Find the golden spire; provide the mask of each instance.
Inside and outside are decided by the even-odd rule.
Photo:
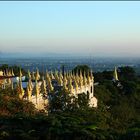
[[[91,69],[90,74],[90,78],[92,79],[93,78],[93,74],[91,73],[93,73]]]
[[[20,80],[18,84],[17,82],[17,88],[16,89],[20,99],[22,99],[24,95],[24,90],[22,86],[22,81]]]
[[[87,83],[87,80],[86,75],[84,70],[83,82],[83,83],[86,87]]]
[[[22,74],[21,68],[20,67],[19,75],[20,79],[23,75]]]
[[[50,75],[51,80],[55,79],[54,75],[53,74],[51,70]]]
[[[32,89],[31,91],[29,86],[28,84],[26,91],[27,98],[30,102],[31,101],[32,91]]]
[[[48,71],[46,69],[46,79],[47,81],[50,77]]]
[[[66,73],[64,73],[63,82],[63,88],[66,90],[68,90],[67,86],[67,82]]]
[[[78,91],[78,84],[75,76],[74,81],[75,90]]]
[[[66,83],[64,81],[63,86],[64,90],[68,91],[68,89]]]
[[[37,80],[37,82],[40,78],[39,70],[37,69],[36,68],[35,80]]]
[[[66,76],[63,80],[63,86],[64,90],[68,91],[66,90],[68,90],[67,85],[67,81]]]
[[[80,80],[78,72],[76,72],[75,78],[76,82],[78,85],[79,87],[79,80]]]
[[[55,70],[54,76],[57,81],[59,80],[58,71]]]
[[[79,82],[79,86],[82,87],[83,85],[83,78],[81,70],[80,71]]]
[[[35,94],[36,98],[36,105],[38,103],[37,100],[40,93],[40,90],[37,80],[35,80],[35,84],[33,93]]]
[[[48,86],[50,91],[53,91],[54,90],[54,86],[53,88],[51,81],[49,79]]]
[[[9,68],[8,75],[8,76],[12,76],[12,74]]]
[[[115,66],[114,75],[114,80],[119,81],[118,77],[117,68]]]
[[[68,87],[68,91],[69,89],[70,93],[73,93],[73,87],[71,78],[69,78]]]
[[[60,70],[59,74],[59,78],[61,78],[63,80],[62,70],[61,72]]]
[[[29,70],[28,71],[28,78],[31,79],[31,74]]]
[[[12,68],[11,72],[12,76],[16,76],[15,75]]]
[[[72,77],[72,72],[70,70],[69,75],[71,79]]]
[[[61,72],[59,72],[58,76],[58,80],[57,81],[60,86],[64,85],[63,84],[63,77]]]
[[[87,84],[90,84],[90,76],[88,71],[87,80]]]
[[[33,71],[31,74],[32,81],[33,80],[35,80],[35,76]]]
[[[73,74],[71,70],[70,74],[70,78],[71,77],[73,81],[75,78],[74,74]]]
[[[31,92],[33,88],[33,85],[31,79],[31,77],[28,81],[27,86],[28,87]]]
[[[46,81],[44,80],[44,76],[42,79],[41,89],[41,93],[44,95],[48,94],[47,93],[46,86]]]
[[[58,82],[58,83],[61,87],[63,84],[63,82],[62,77],[59,77]]]
[[[69,74],[70,73],[66,72],[66,78],[69,79]]]
[[[51,79],[48,73],[46,71],[46,78],[47,82],[46,80],[48,87],[49,91],[53,91],[54,88],[53,87],[51,81]]]
[[[28,81],[27,86],[26,92],[27,98],[30,102],[31,100],[31,98],[33,89],[33,85],[31,80],[31,76]]]

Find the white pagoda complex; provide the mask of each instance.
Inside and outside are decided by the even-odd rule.
[[[74,74],[71,72],[64,72],[62,75],[62,72],[55,71],[54,74],[51,70],[51,72],[46,71],[45,75],[41,77],[38,69],[34,72],[30,73],[30,71],[28,71],[28,77],[27,75],[28,81],[25,86],[25,82],[21,80],[24,78],[20,69],[18,80],[15,86],[13,86],[13,82],[12,78],[8,78],[11,86],[13,88],[11,89],[16,88],[18,94],[20,99],[27,100],[33,103],[38,110],[41,110],[45,108],[45,106],[49,104],[49,102],[48,93],[52,93],[57,91],[62,88],[67,91],[72,95],[74,95],[77,99],[78,97],[78,95],[84,93],[86,94],[89,100],[89,106],[92,107],[97,107],[97,100],[94,95],[94,78],[92,72],[92,71],[87,74],[82,74],[82,72]],[[12,70],[12,75],[14,75]]]

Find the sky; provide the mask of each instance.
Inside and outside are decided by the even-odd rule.
[[[136,2],[128,1],[124,2],[114,1],[109,2],[105,1],[93,2],[95,1],[76,1],[78,2],[70,1],[66,1],[38,2],[34,1],[26,2],[11,1],[4,2],[0,1],[0,53],[14,53],[35,54],[44,55],[48,53],[61,54],[87,55],[98,56],[125,56],[138,57],[140,54],[140,2]]]

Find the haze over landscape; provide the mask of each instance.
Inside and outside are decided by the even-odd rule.
[[[0,15],[1,19],[0,28],[0,52],[1,56],[43,56],[50,55],[55,56],[56,54],[61,56],[62,55],[88,56],[117,57],[139,57],[140,51],[140,27],[139,29],[140,21],[140,2],[121,2],[117,1],[107,2],[84,2],[86,1],[72,2],[73,1],[65,2],[20,2],[0,2]]]

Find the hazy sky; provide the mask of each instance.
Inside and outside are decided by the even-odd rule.
[[[0,52],[22,52],[26,53],[27,51],[30,53],[56,53],[79,54],[84,55],[107,56],[119,56],[117,55],[126,56],[140,56],[140,2],[134,2],[130,1],[124,2],[115,1],[109,2],[105,1],[95,2],[74,2],[70,1],[64,2],[57,1],[49,2],[37,2],[34,1],[30,2],[0,2]]]

